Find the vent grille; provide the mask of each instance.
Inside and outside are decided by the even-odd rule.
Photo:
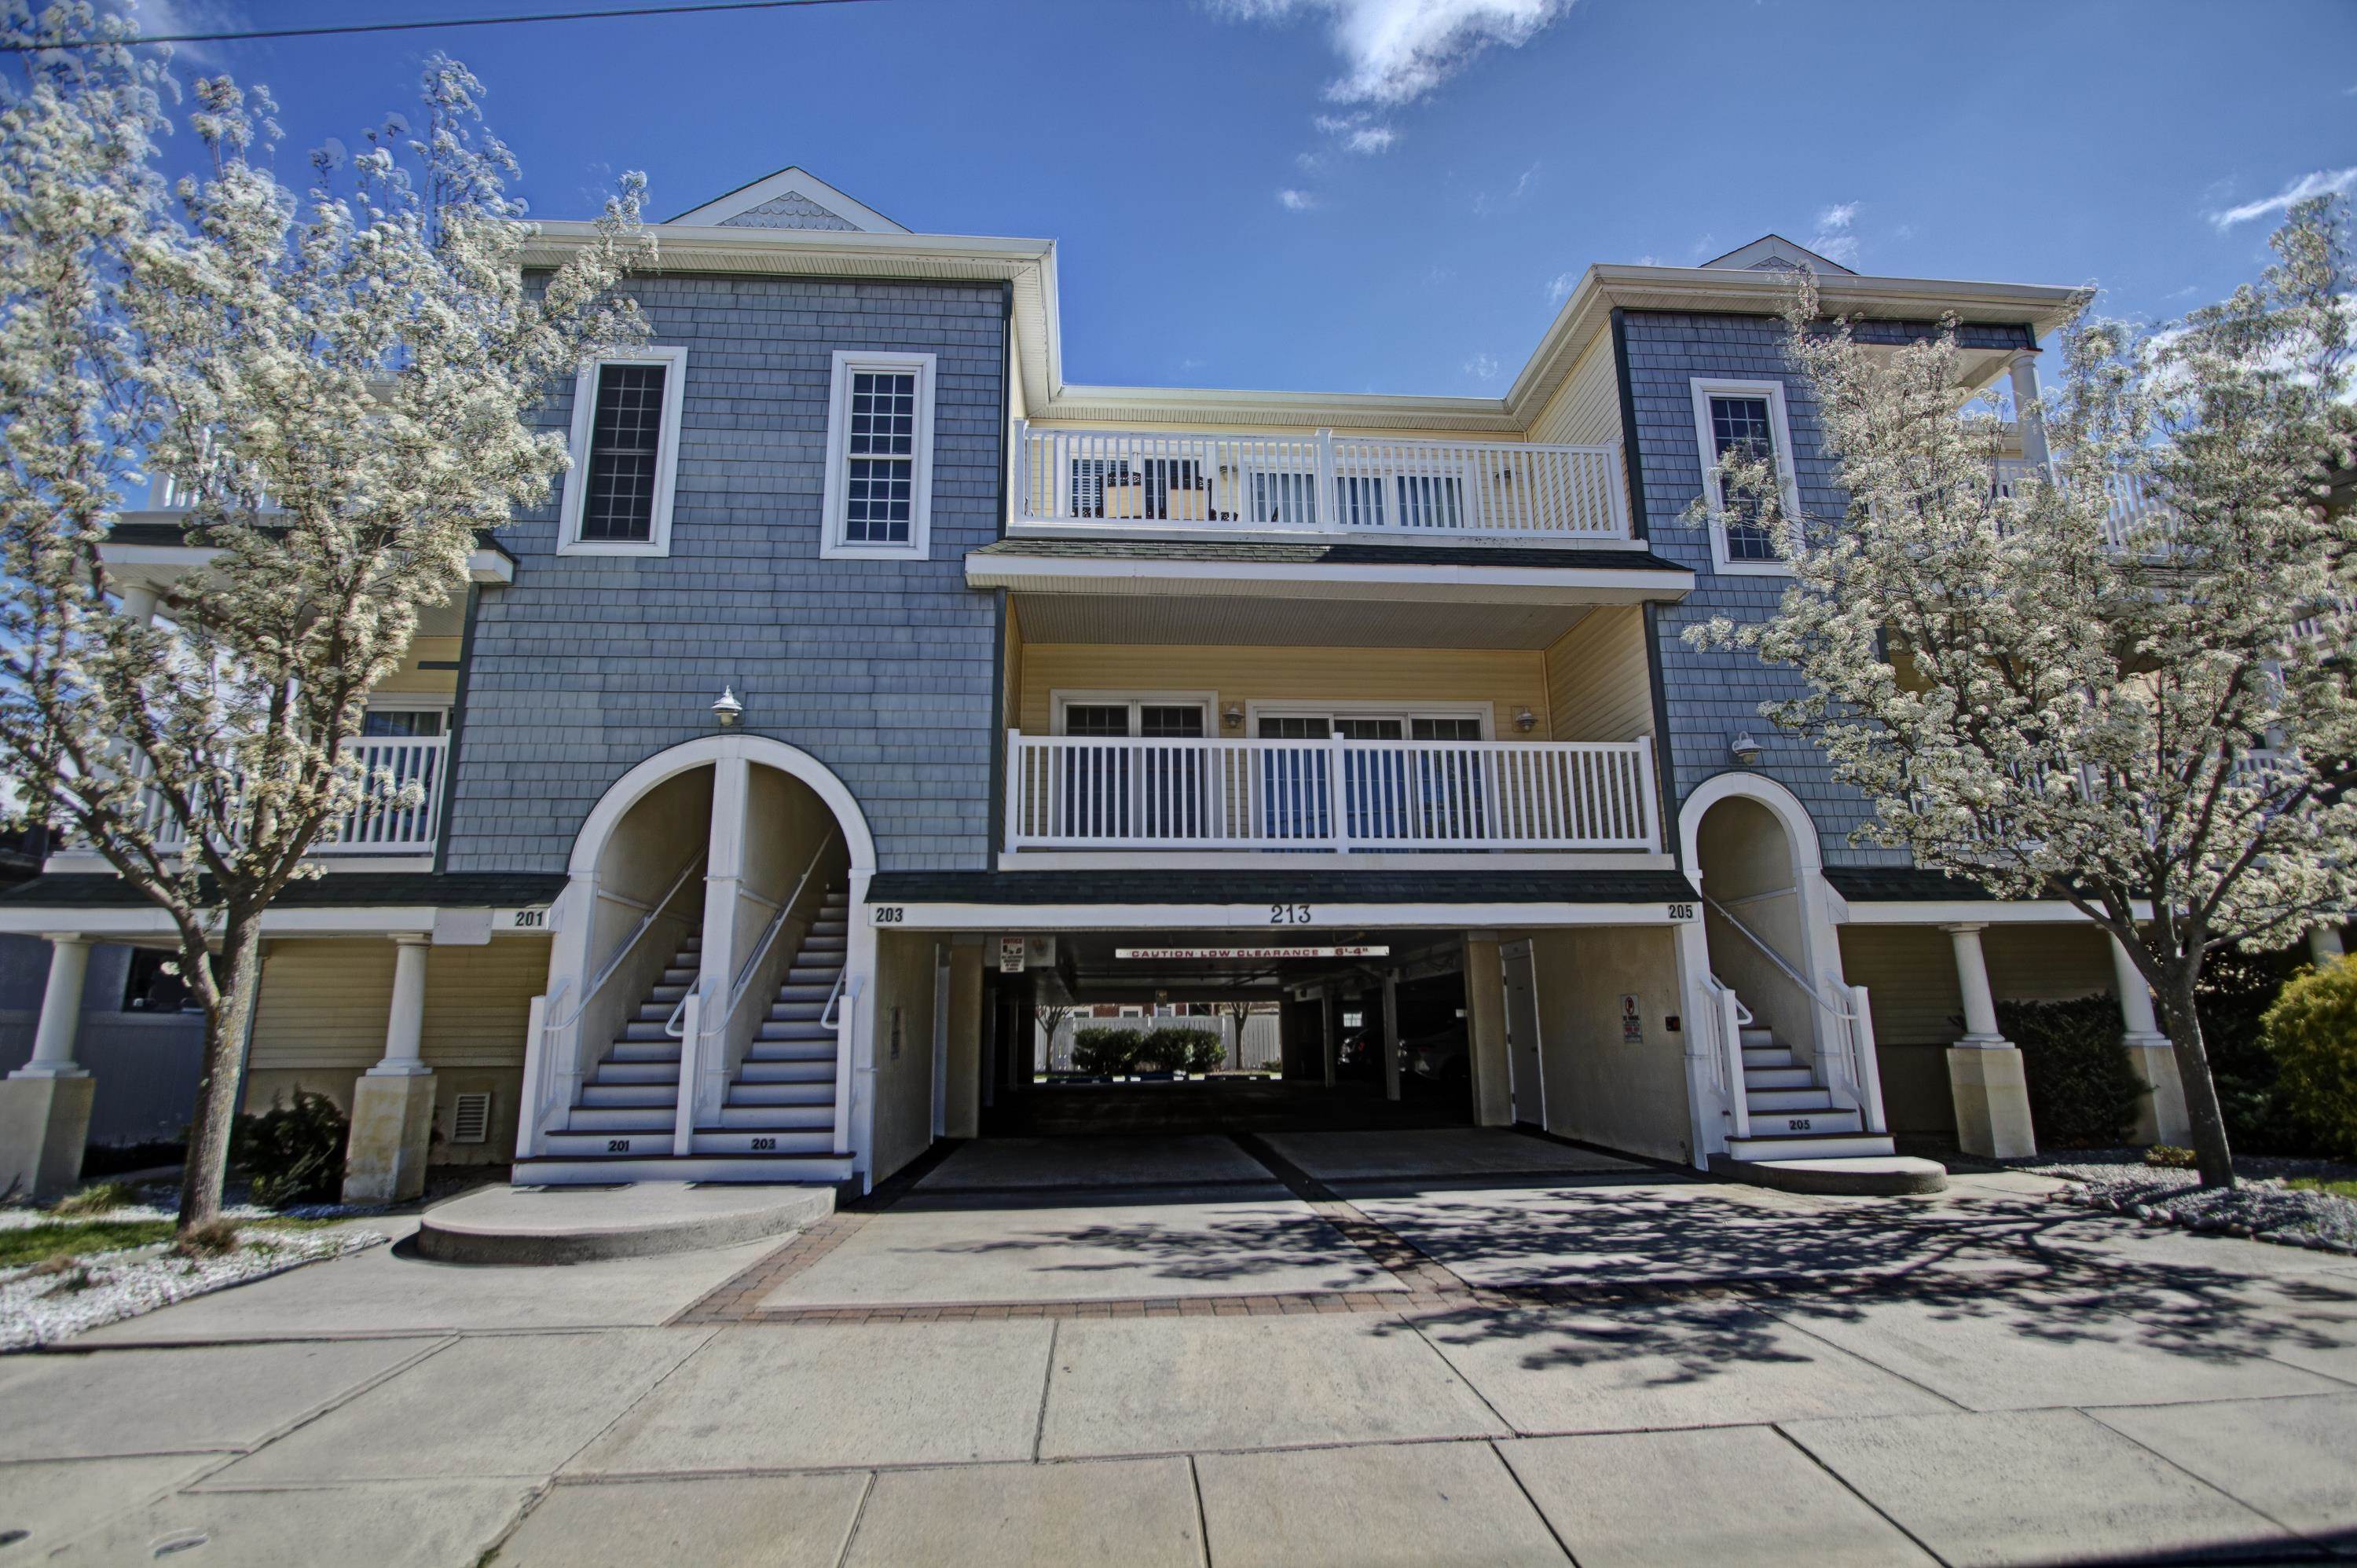
[[[458,1144],[479,1144],[488,1142],[492,1096],[489,1091],[462,1092],[456,1096],[452,1119],[452,1143]]]

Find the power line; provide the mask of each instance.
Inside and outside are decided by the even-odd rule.
[[[816,5],[874,3],[874,0],[702,0],[698,3],[457,18],[139,36],[119,40],[89,38],[51,42],[0,44],[0,52],[25,52],[125,45],[236,41],[376,33],[585,20],[784,9]]]

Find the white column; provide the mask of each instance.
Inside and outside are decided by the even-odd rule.
[[[2035,348],[2016,351],[2010,364],[2011,387],[2017,413],[2018,426],[2025,458],[2042,468],[2049,468],[2050,459],[2042,417],[2036,408],[2040,396]]]
[[[2147,983],[2123,943],[2115,937],[2109,939],[2117,993],[2125,1027],[2125,1044],[2131,1048],[2169,1046],[2168,1036],[2158,1029],[2153,1000]]]
[[[52,955],[29,1062],[10,1074],[10,1078],[38,1079],[82,1078],[88,1075],[75,1062],[74,1052],[91,942],[81,935],[51,935]]]
[[[1399,1049],[1397,995],[1397,972],[1392,970],[1384,974],[1383,991],[1383,1028],[1384,1043],[1384,1079],[1386,1100],[1396,1101],[1401,1098],[1401,1057]]]
[[[1965,1037],[1954,1043],[1961,1047],[2006,1048],[2011,1044],[2003,1037],[1996,1015],[1980,933],[1985,927],[1978,925],[1954,925],[1944,928],[1952,937],[1966,1030]]]
[[[383,1058],[366,1075],[374,1078],[403,1078],[425,1076],[430,1072],[422,1060],[422,1036],[429,939],[424,934],[396,936],[396,956]]]
[[[121,616],[144,625],[152,621],[159,601],[159,593],[152,587],[134,585],[122,588],[119,595]]]
[[[2344,955],[2344,945],[2338,926],[2329,925],[2311,928],[2307,935],[2312,961],[2319,967],[2326,965]]]

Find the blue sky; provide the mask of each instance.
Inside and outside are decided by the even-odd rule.
[[[2274,211],[2227,220],[2310,177],[2357,183],[2357,6],[2347,0],[1922,5],[1870,0],[881,0],[809,9],[205,45],[179,66],[270,84],[296,151],[409,106],[420,59],[446,48],[486,79],[490,122],[517,150],[536,215],[586,217],[619,169],[644,169],[661,218],[794,162],[920,231],[1052,237],[1060,242],[1066,375],[1085,381],[1496,395],[1512,377],[1577,272],[1593,260],[1694,263],[1774,230],[1875,273],[2102,285],[2108,310],[2157,318],[2225,292],[2260,265]],[[145,0],[151,22],[265,26],[561,8],[543,0]]]

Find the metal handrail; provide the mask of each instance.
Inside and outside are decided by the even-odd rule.
[[[573,1026],[620,966],[629,958],[690,878],[706,861],[708,851],[701,851],[690,859],[662,898],[647,908],[640,920],[583,991],[581,1000],[567,1018],[548,1027],[560,1030]]]
[[[1841,1026],[1842,1046],[1851,1089],[1858,1100],[1859,1109],[1878,1119],[1879,1086],[1867,1058],[1868,1046],[1861,1032],[1870,1029],[1870,1020],[1858,998],[1862,993],[1852,988],[1848,1004],[1826,993],[1794,968],[1717,900],[1706,893],[1699,895],[1705,903],[1763,953],[1779,971],[1802,988],[1803,993],[1817,1005],[1827,1010]]]
[[[839,826],[830,826],[791,892],[777,908],[777,912],[769,923],[756,947],[733,981],[725,1017],[732,1017],[751,980],[791,911],[796,906],[828,850],[834,843],[840,832]]]
[[[836,1012],[849,972],[848,963],[839,972],[823,1009],[819,1022],[822,1028],[836,1028],[839,1022]]]

